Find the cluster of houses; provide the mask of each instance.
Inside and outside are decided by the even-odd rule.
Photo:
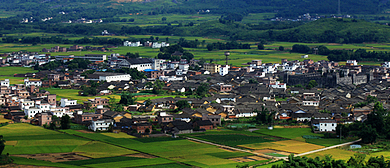
[[[168,47],[169,45],[169,43],[165,42],[160,42],[162,43],[157,42],[153,42],[147,41],[142,44],[140,41],[130,42],[132,41],[125,41],[124,43],[123,41],[123,46],[136,47],[144,46],[146,47],[157,48]]]
[[[260,60],[252,60],[247,67],[234,67],[210,63],[200,64],[200,60],[191,60],[169,61],[160,59],[138,58],[128,58],[114,54],[109,56],[103,55],[87,55],[81,58],[90,60],[94,63],[104,61],[110,68],[134,68],[146,74],[147,79],[135,80],[128,74],[115,73],[99,71],[87,76],[81,76],[85,70],[62,71],[60,66],[57,70],[43,71],[32,74],[22,74],[26,78],[24,84],[9,85],[9,80],[1,81],[1,96],[2,112],[7,113],[5,117],[18,121],[26,121],[41,125],[50,123],[53,115],[60,117],[67,115],[71,117],[73,122],[88,126],[91,130],[100,131],[112,129],[124,131],[133,134],[157,133],[155,128],[161,129],[160,133],[187,133],[202,130],[212,129],[221,124],[222,120],[233,120],[244,117],[254,117],[264,107],[274,112],[277,123],[286,124],[293,122],[310,122],[317,132],[331,132],[335,131],[337,124],[345,124],[364,121],[373,108],[373,104],[368,104],[362,107],[355,108],[354,104],[366,101],[366,96],[373,96],[383,103],[385,108],[388,108],[389,92],[389,63],[384,63],[382,67],[368,66],[361,66],[354,60],[348,60],[345,66],[341,66],[334,62],[305,60],[301,62],[297,60],[293,61],[282,59],[280,64],[264,63]],[[124,107],[124,111],[111,111],[108,107],[108,100],[97,97],[80,104],[76,100],[60,99],[58,102],[56,96],[44,90],[45,87],[55,87],[79,89],[82,85],[89,87],[89,80],[101,82],[97,89],[99,95],[105,95],[125,91],[136,93],[154,89],[149,85],[158,79],[164,82],[163,90],[172,95],[178,94],[193,93],[204,83],[209,83],[208,93],[209,97],[197,98],[175,98],[171,97],[154,99],[149,103],[142,102]],[[178,109],[176,102],[186,100],[191,108]],[[57,56],[57,60],[68,61],[73,57]],[[308,86],[309,81],[315,80],[318,86]],[[201,70],[189,70],[195,65],[200,66]],[[146,115],[134,115],[128,112],[140,112]],[[91,64],[92,68],[98,68]]]
[[[44,48],[43,47],[42,52],[66,52],[79,51],[86,50],[93,51],[97,51],[106,52],[107,50],[107,48],[117,48],[114,46],[109,46],[97,47],[85,46],[73,45],[68,48],[64,47],[56,46],[49,49]]]

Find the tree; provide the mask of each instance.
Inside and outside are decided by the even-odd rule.
[[[5,147],[5,142],[6,142],[3,137],[3,135],[0,135],[0,155],[1,155]]]
[[[176,106],[177,106],[179,110],[181,110],[187,107],[188,108],[192,107],[191,106],[188,102],[189,101],[183,100],[178,100],[180,101],[176,102]]]
[[[360,142],[367,143],[365,144],[371,143],[369,144],[376,142],[376,140],[378,137],[378,135],[377,130],[370,125],[365,125],[367,126],[363,126],[363,129],[359,132],[358,136],[363,140]]]
[[[154,83],[153,86],[153,93],[156,94],[160,94],[162,91],[162,89],[165,85],[166,84],[162,81],[157,79]]]
[[[162,21],[164,22],[168,19],[166,17],[162,17]]]
[[[284,51],[284,47],[283,46],[279,46],[279,51]]]
[[[201,83],[201,85],[197,88],[196,93],[198,96],[202,97],[206,97],[207,93],[208,93],[209,87],[208,83]]]
[[[311,82],[310,80],[306,87],[309,89],[310,89],[317,86],[318,84],[315,80],[311,80]]]
[[[135,104],[136,100],[136,98],[134,98],[132,94],[128,92],[123,92],[121,96],[121,100],[120,100],[119,104],[122,104],[126,106],[129,105],[131,105]]]
[[[263,44],[261,43],[259,43],[257,48],[260,50],[264,50],[265,48]]]
[[[70,118],[66,113],[66,115],[61,117],[61,122],[60,120],[61,128],[62,129],[69,129],[70,127]]]
[[[145,101],[145,106],[148,107],[149,106],[153,103],[150,99],[150,98]]]

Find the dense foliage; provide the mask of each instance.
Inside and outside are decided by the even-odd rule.
[[[367,162],[365,160],[366,156],[363,154],[356,154],[352,157],[346,162],[343,160],[336,160],[331,157],[332,156],[327,155],[322,160],[318,157],[314,158],[302,157],[295,157],[292,155],[289,156],[288,161],[283,161],[283,164],[279,165],[277,164],[272,166],[272,168],[309,168],[313,167],[318,168],[336,168],[334,167],[341,168],[350,168],[377,167],[386,168],[390,167],[390,162],[385,160],[384,156],[378,157],[370,157]]]

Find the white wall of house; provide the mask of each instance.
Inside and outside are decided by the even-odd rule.
[[[4,86],[9,87],[10,83],[9,79],[4,79],[6,80],[0,81],[0,86]]]
[[[106,131],[108,130],[110,125],[113,125],[113,121],[109,119],[102,119],[104,120],[91,121],[91,125],[87,127],[91,130],[96,131]]]
[[[219,74],[222,76],[224,76],[228,74],[229,72],[229,65],[224,65],[226,66],[221,66],[220,69]]]
[[[29,118],[33,118],[36,114],[44,112],[42,111],[44,110],[37,108],[32,108],[26,107],[24,110],[25,115]]]
[[[305,106],[319,106],[319,101],[302,101],[302,105]]]
[[[70,100],[63,98],[62,98],[60,102],[61,102],[60,106],[62,107],[69,106],[77,105],[77,100]]]
[[[247,112],[249,113],[240,113],[236,114],[237,119],[238,118],[245,117],[252,117],[257,116],[257,113],[251,112]]]
[[[131,77],[129,74],[124,74],[120,75],[106,76],[99,76],[99,81],[105,81],[109,82],[114,81],[130,81]]]
[[[40,87],[42,85],[42,81],[31,81],[27,78],[28,79],[24,79],[24,81],[25,87],[29,87],[35,85],[33,86]]]
[[[321,120],[319,123],[319,131],[323,131],[325,132],[332,131],[336,131],[337,124],[336,122],[332,123],[321,123]]]

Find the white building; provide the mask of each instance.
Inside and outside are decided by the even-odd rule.
[[[159,80],[168,82],[173,81],[181,81],[185,79],[183,77],[169,76],[161,76],[160,75]]]
[[[302,105],[305,106],[319,106],[319,101],[302,101]]]
[[[113,123],[113,120],[111,119],[100,119],[102,120],[93,121],[92,119],[91,123],[92,124],[88,126],[89,129],[95,131],[108,131],[111,124],[112,127]]]
[[[271,83],[270,82],[269,87],[273,88],[277,88],[286,89],[287,85],[286,87],[286,83],[281,83],[278,81],[274,82],[276,83]]]
[[[189,64],[179,64],[179,69],[184,71],[188,71],[189,67]]]
[[[33,107],[31,108],[28,106],[26,106],[24,110],[25,115],[29,118],[33,118],[36,114],[44,112],[42,111],[44,110],[37,108]]]
[[[229,73],[229,69],[231,67],[228,65],[224,65],[220,67],[219,75],[220,74],[222,76],[224,76],[228,74]]]
[[[161,68],[163,63],[166,61],[162,59],[155,59],[153,60],[152,69],[155,70],[160,70],[163,68]]]
[[[382,67],[389,68],[390,68],[390,62],[384,62],[382,65]]]
[[[60,106],[63,107],[77,105],[77,100],[69,100],[65,98],[61,98],[60,103],[61,103]]]
[[[152,65],[155,62],[150,59],[146,58],[135,58],[133,59],[129,59],[123,60],[117,64],[118,68],[134,68],[138,70],[139,71],[144,71],[146,69],[152,69]]]
[[[335,120],[313,120],[313,125],[315,128],[315,130],[322,132],[335,132],[336,130],[337,125],[337,121]]]
[[[134,47],[138,47],[143,45],[139,42],[141,41],[133,42],[126,41],[122,44],[125,46]]]
[[[359,63],[355,60],[347,60],[347,62],[345,63],[353,65],[354,66],[358,64]]]
[[[157,48],[168,47],[169,45],[169,43],[163,42],[160,43],[156,42],[152,44],[152,48]]]
[[[10,86],[10,82],[9,79],[4,79],[6,80],[0,81],[0,86],[5,87],[3,86],[8,87]]]
[[[63,116],[67,115],[72,118],[74,117],[73,114],[74,113],[69,111],[69,107],[57,107],[55,108],[51,108],[50,111],[52,114],[56,116],[61,118]]]
[[[129,74],[115,73],[97,73],[99,74],[103,74],[99,76],[99,81],[105,81],[109,82],[116,81],[130,81],[131,77]]]
[[[32,80],[32,81],[27,78],[28,79],[24,79],[24,81],[25,87],[29,87],[33,85],[36,87],[40,87],[42,85],[42,81],[40,80]]]

